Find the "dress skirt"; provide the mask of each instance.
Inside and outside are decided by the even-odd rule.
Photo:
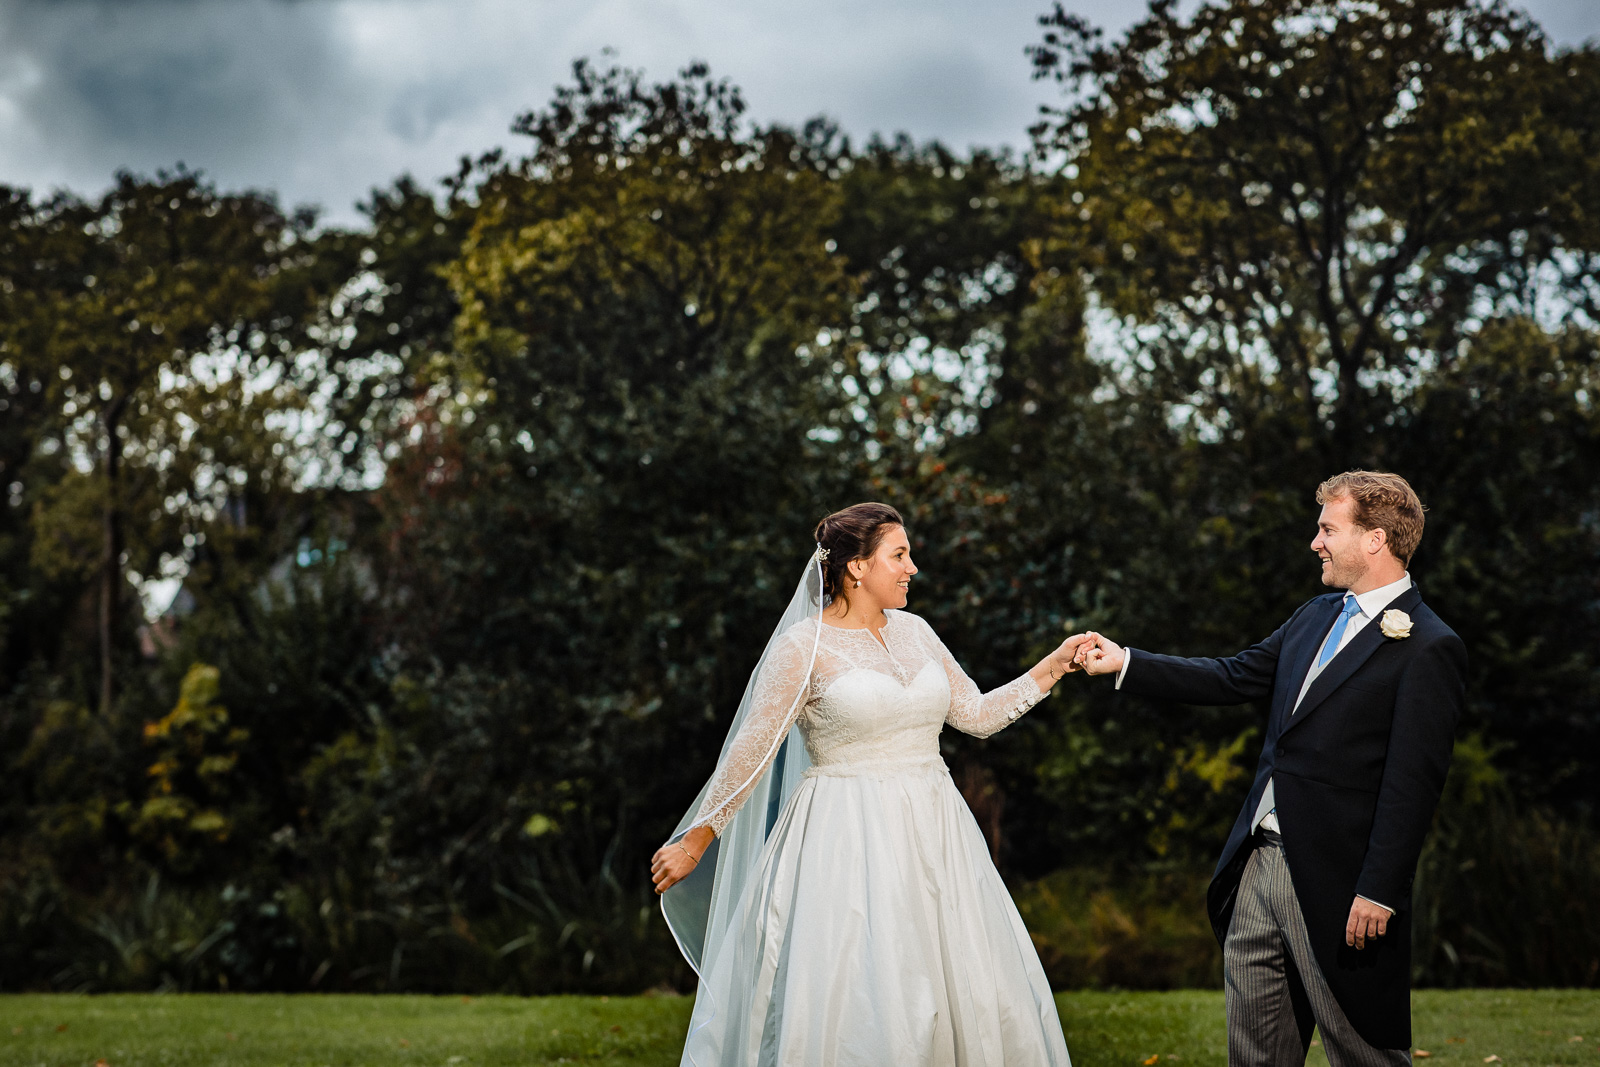
[[[706,960],[682,1063],[692,1067],[778,1065],[977,1067],[1069,1067],[1069,1058],[1052,994],[1025,927],[989,856],[982,834],[940,758],[886,766],[813,767],[787,803],[765,845],[758,873],[738,903],[716,958]]]

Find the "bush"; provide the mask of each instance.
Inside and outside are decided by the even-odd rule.
[[[1156,990],[1221,986],[1221,952],[1205,914],[1206,874],[1193,870],[1110,871],[1098,868],[1078,867],[1065,869],[1024,885],[1015,897],[1053,989],[1137,989]]]
[[[1444,986],[1559,986],[1594,987],[1600,983],[1600,833],[1584,820],[1562,820],[1546,810],[1518,805],[1492,760],[1493,751],[1475,734],[1459,743],[1434,831],[1423,853],[1414,894],[1414,977],[1418,984]]]

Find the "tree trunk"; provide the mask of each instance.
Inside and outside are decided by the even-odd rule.
[[[100,713],[104,719],[111,715],[114,697],[114,660],[116,625],[120,607],[122,542],[119,505],[121,447],[118,432],[121,412],[126,402],[126,393],[110,403],[102,417],[107,439],[105,470],[106,481],[102,515],[102,556],[99,622],[100,666]]]

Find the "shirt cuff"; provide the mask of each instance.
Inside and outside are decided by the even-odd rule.
[[[1363,895],[1357,894],[1358,898],[1364,900],[1389,912],[1392,917],[1396,911],[1392,908]]]
[[[1124,648],[1124,662],[1118,673],[1115,684],[1115,689],[1120,690],[1131,663],[1132,657],[1131,655],[1132,649]]]

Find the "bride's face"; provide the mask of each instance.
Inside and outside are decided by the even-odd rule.
[[[869,559],[851,563],[851,570],[860,578],[861,586],[850,590],[851,599],[859,597],[865,602],[863,606],[874,606],[880,609],[900,608],[906,606],[910,580],[919,571],[911,559],[909,542],[903,527],[897,525],[886,528],[876,551]]]

